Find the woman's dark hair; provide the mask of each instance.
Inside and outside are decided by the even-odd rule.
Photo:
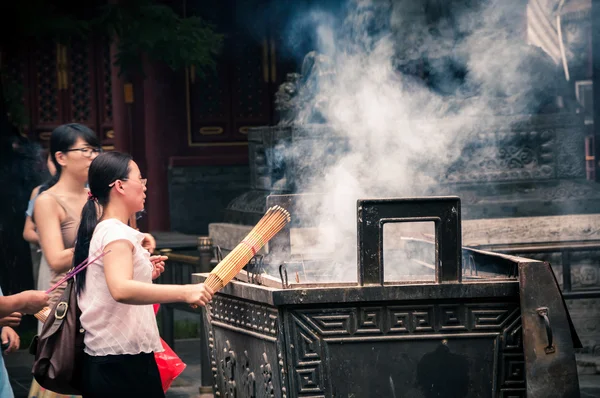
[[[73,266],[77,266],[91,255],[97,255],[94,253],[89,253],[90,242],[94,231],[99,221],[97,204],[101,206],[101,211],[108,204],[111,188],[109,185],[118,180],[127,180],[130,172],[129,164],[132,159],[130,155],[117,152],[109,152],[101,154],[93,160],[90,166],[88,174],[88,181],[90,192],[92,199],[88,200],[84,206],[82,211],[80,223],[77,233],[74,252]],[[76,275],[77,292],[80,293],[85,289],[86,269],[84,269]]]
[[[81,138],[92,147],[99,148],[101,145],[100,141],[93,130],[83,125],[75,123],[60,125],[52,131],[50,142],[49,155],[56,168],[56,174],[46,183],[44,185],[43,189],[46,190],[56,184],[60,178],[61,172],[61,166],[57,161],[55,156],[56,152],[66,152],[73,145],[74,145],[78,138]],[[41,187],[40,192],[43,192]]]

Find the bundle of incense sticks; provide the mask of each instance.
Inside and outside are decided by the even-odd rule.
[[[55,290],[69,279],[73,277],[82,270],[90,264],[101,258],[110,252],[110,250],[101,253],[90,261],[90,257],[86,258],[83,262],[78,265],[70,270],[67,274],[51,287],[47,291],[46,289],[46,294],[48,294]],[[50,312],[50,307],[45,307],[33,316],[43,323],[45,323]]]
[[[36,318],[43,323],[45,323],[50,313],[50,308],[48,307],[46,307],[34,315],[35,317]]]
[[[219,290],[229,282],[233,277],[239,273],[242,269],[261,248],[288,223],[291,219],[289,212],[280,206],[275,206],[268,209],[264,216],[243,240],[212,270],[205,282],[205,284],[215,292]]]

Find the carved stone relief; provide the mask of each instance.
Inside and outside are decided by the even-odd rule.
[[[282,353],[282,343],[279,339],[279,322],[275,308],[254,303],[217,295],[207,307],[209,314],[209,345],[213,375],[218,396],[230,398],[287,397],[285,362]],[[255,347],[249,348],[245,338],[231,338],[231,333],[224,338],[220,330],[233,331],[242,336],[247,333],[255,339],[263,339],[274,351],[256,352]],[[278,356],[278,363],[272,363],[269,359],[276,352]],[[218,340],[216,347],[214,341]]]
[[[260,397],[275,398],[276,396],[284,398],[287,396],[285,386],[282,386],[282,390],[280,394],[276,395],[273,377],[272,367],[265,352],[261,355],[260,365],[258,363],[253,363],[247,349],[243,354],[239,363],[236,358],[236,354],[231,348],[229,340],[227,340],[223,352],[223,357],[220,361],[220,374],[216,375],[217,385],[219,385],[219,378],[226,387],[223,394],[216,388],[216,395],[231,398],[255,398]],[[241,377],[239,380],[239,390],[235,380],[237,366],[241,366]]]
[[[517,180],[546,179],[555,177],[555,156],[554,151],[556,140],[556,130],[545,130],[539,131],[531,129],[527,131],[511,131],[492,133],[483,133],[478,135],[478,141],[466,146],[460,159],[449,170],[447,174],[447,181],[452,183],[465,182],[502,181]]]
[[[278,327],[278,321],[277,310],[271,307],[245,302],[240,301],[220,296],[214,299],[210,306],[211,322],[219,322],[255,333],[262,334],[270,338],[277,337]]]
[[[556,129],[557,147],[557,156],[556,160],[557,168],[557,178],[585,178],[585,151],[581,134],[571,134],[577,132],[569,129]]]
[[[325,383],[327,368],[327,344],[334,342],[342,343],[347,340],[349,344],[358,336],[362,342],[377,341],[384,335],[388,339],[395,335],[399,338],[411,335],[446,335],[451,336],[462,331],[470,333],[496,333],[502,344],[496,351],[501,369],[497,380],[500,391],[508,396],[525,396],[525,378],[520,315],[518,305],[510,303],[483,303],[477,304],[406,306],[360,307],[306,310],[293,311],[291,315],[291,328],[290,332],[293,375],[295,379],[298,396],[325,396],[327,392]]]
[[[266,354],[267,353],[263,353],[263,362],[260,366],[261,372],[262,372],[264,393],[266,393],[266,397],[271,398],[275,398],[273,382],[273,375],[270,363],[268,362],[268,358]]]
[[[224,397],[229,398],[237,398],[237,391],[235,378],[236,358],[236,354],[231,348],[229,340],[225,341],[225,347],[223,350],[223,357],[220,362],[221,372],[221,377],[223,381],[225,386],[224,391]]]
[[[214,380],[213,386],[215,393],[220,397],[220,388],[218,380],[219,380],[219,369],[217,365],[217,359],[216,354],[214,337],[213,333],[212,328],[209,328],[209,334],[208,332],[209,338],[208,337],[209,345],[209,352],[211,364],[211,369],[213,377],[213,382]]]
[[[256,398],[256,378],[254,372],[252,372],[250,366],[250,362],[247,351],[244,351],[242,366],[243,370],[242,379],[242,397],[252,398]]]

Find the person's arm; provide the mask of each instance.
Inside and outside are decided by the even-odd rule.
[[[39,238],[36,230],[35,225],[30,214],[27,214],[23,231],[23,237],[27,242],[35,244],[39,244]],[[34,199],[38,194],[40,187],[34,188],[31,194],[30,198],[30,202],[34,200]]]
[[[62,236],[59,216],[61,207],[51,196],[42,194],[36,200],[34,211],[35,220],[40,239],[40,246],[48,264],[55,272],[60,273],[64,272],[71,268],[73,259],[73,248],[65,249]]]
[[[23,233],[23,238],[28,242],[34,244],[39,244],[39,237],[37,231],[36,233],[35,225],[32,220],[31,216],[26,216],[26,218]]]
[[[106,245],[105,251],[111,250],[103,258],[105,277],[109,291],[114,300],[121,303],[140,305],[159,303],[185,302],[189,304],[204,305],[209,302],[212,297],[213,292],[203,284],[177,285],[164,285],[141,282],[133,279],[133,246],[130,241],[123,239],[113,241]]]
[[[44,291],[29,290],[17,294],[6,296],[0,296],[0,318],[5,317],[14,312],[19,312],[33,314],[47,306],[49,297]]]

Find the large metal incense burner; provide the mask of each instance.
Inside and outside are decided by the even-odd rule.
[[[264,397],[398,397],[478,397],[580,397],[574,348],[579,342],[549,263],[469,249],[461,247],[461,201],[456,197],[435,198],[358,200],[358,283],[325,282],[309,283],[293,278],[283,261],[281,278],[245,271],[216,294],[207,312],[210,353],[215,390],[218,396],[235,398]],[[383,230],[386,223],[431,222],[435,224],[435,240],[415,244],[432,246],[435,257],[430,281],[386,281],[384,268],[402,268],[404,264],[388,261],[384,254]],[[268,197],[269,205],[278,204],[290,210],[293,219],[298,194]],[[276,235],[270,246],[289,245],[290,228]],[[203,281],[208,274],[193,274],[195,282]]]

